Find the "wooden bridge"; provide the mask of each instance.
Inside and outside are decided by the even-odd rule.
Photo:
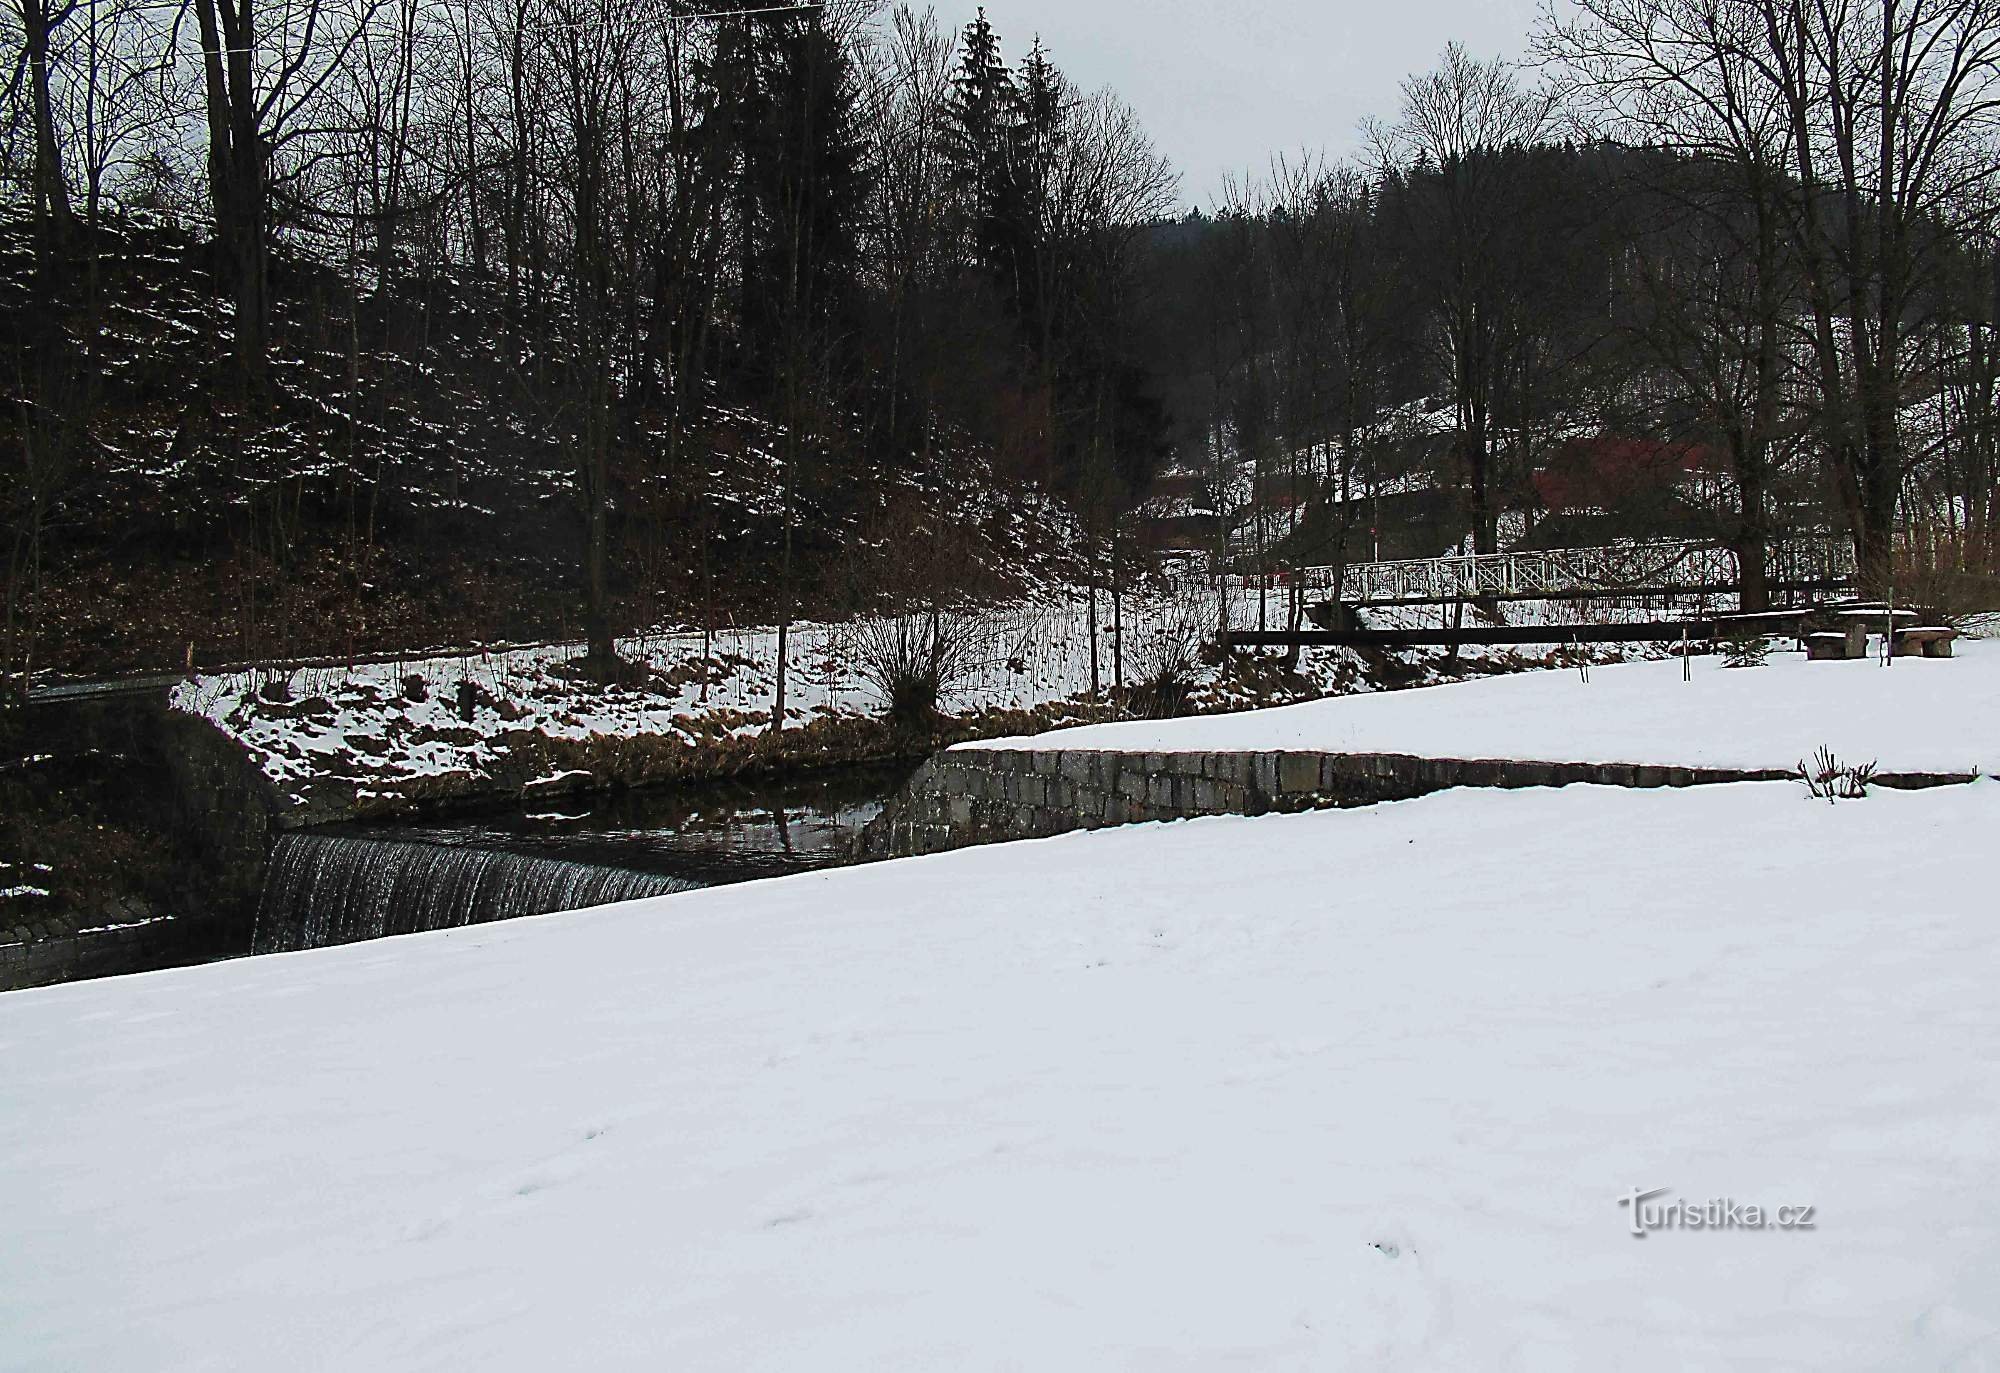
[[[186,679],[184,674],[140,674],[99,680],[50,682],[30,684],[25,694],[25,703],[29,705],[53,705],[82,704],[122,699],[164,699],[178,683]]]
[[[1308,592],[1355,607],[1435,605],[1467,600],[1578,599],[1730,593],[1740,588],[1740,572],[1734,552],[1713,542],[1658,540],[1594,547],[1451,555],[1437,558],[1358,563],[1301,570]],[[1851,544],[1846,538],[1821,536],[1774,543],[1768,551],[1767,574],[1771,594],[1785,597],[1851,590],[1856,569]]]

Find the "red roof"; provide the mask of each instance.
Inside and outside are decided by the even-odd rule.
[[[1661,494],[1680,484],[1690,474],[1723,470],[1717,454],[1707,445],[1604,434],[1565,442],[1548,465],[1534,473],[1532,479],[1537,495],[1550,512],[1584,508],[1610,509],[1633,497]]]

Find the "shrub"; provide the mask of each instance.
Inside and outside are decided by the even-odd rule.
[[[1723,646],[1724,666],[1728,668],[1745,668],[1762,666],[1766,664],[1770,650],[1770,640],[1761,634],[1728,639]]]
[[[1878,765],[1874,762],[1851,766],[1841,764],[1825,745],[1817,750],[1811,767],[1802,760],[1798,769],[1800,778],[1806,786],[1810,797],[1834,802],[1841,799],[1863,799]]]
[[[943,703],[978,666],[977,646],[980,641],[976,622],[970,617],[951,617],[935,612],[899,615],[863,621],[856,628],[855,653],[858,672],[884,697],[889,721],[898,729],[927,732],[937,724]]]
[[[1897,551],[1893,588],[1897,603],[1929,609],[1946,623],[1956,623],[1972,615],[2000,610],[2000,537],[1988,532],[1969,534],[1962,530],[1941,527],[1936,520],[1918,518],[1907,543]]]
[[[1134,658],[1136,684],[1130,697],[1134,711],[1153,718],[1167,718],[1187,712],[1215,610],[1206,597],[1185,594],[1168,604],[1157,624],[1137,642]]]

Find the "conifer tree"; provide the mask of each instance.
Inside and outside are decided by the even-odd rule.
[[[1053,183],[1067,138],[1066,115],[1075,98],[1063,74],[1056,68],[1038,36],[1021,68],[1014,118],[1008,132],[1007,180],[998,217],[998,242],[1004,247],[1011,296],[1024,330],[1043,353],[1049,344],[1047,239]]]
[[[1000,41],[981,7],[975,20],[966,26],[949,109],[952,127],[953,180],[983,260],[990,267],[998,266],[1008,174],[1007,167],[1011,131],[1018,118],[1019,102],[1013,75],[1003,60]]]

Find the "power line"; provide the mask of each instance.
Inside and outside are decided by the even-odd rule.
[[[662,17],[671,22],[731,18],[824,10],[826,0],[802,0],[798,3],[718,11],[706,11],[683,14],[668,14]],[[540,21],[535,26],[539,28],[590,28],[595,21],[586,19],[563,22]],[[214,51],[222,55],[242,53],[256,55],[263,49],[226,46],[211,50],[204,47],[203,51]]]
[[[766,7],[719,11],[699,12],[683,15],[669,15],[674,19],[711,19],[824,9],[824,0],[810,0],[810,2]]]

